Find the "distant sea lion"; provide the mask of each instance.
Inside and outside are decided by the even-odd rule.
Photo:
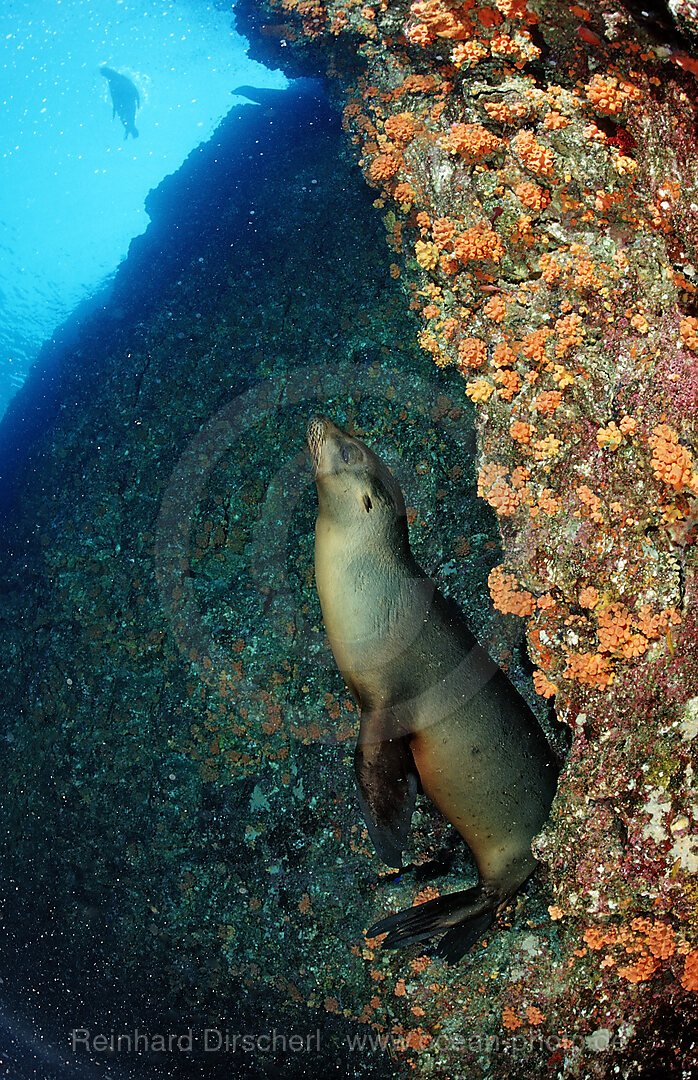
[[[140,106],[140,98],[138,90],[132,81],[124,75],[107,66],[102,66],[99,71],[108,81],[113,107],[113,118],[118,115],[125,129],[124,141],[130,133],[133,138],[138,138],[139,134],[135,126],[136,111]]]
[[[232,94],[245,97],[252,101],[269,109],[280,108],[287,108],[289,103],[293,98],[304,99],[317,99],[324,102],[325,98],[322,80],[302,77],[294,80],[285,88],[281,89],[262,87],[255,87],[248,84],[239,85],[231,91]]]
[[[371,937],[387,931],[386,947],[420,942],[446,930],[435,951],[454,963],[489,929],[499,910],[536,868],[530,842],[546,821],[556,789],[558,764],[529,706],[470,632],[460,612],[444,597],[416,563],[410,549],[403,496],[389,469],[366,445],[323,417],[312,417],[306,431],[319,500],[315,548],[316,583],[328,637],[339,668],[360,709],[362,721],[354,758],[360,805],[378,854],[387,864],[399,867],[417,793],[421,789],[465,839],[475,858],[480,880],[476,887],[446,895],[384,919],[369,930]]]

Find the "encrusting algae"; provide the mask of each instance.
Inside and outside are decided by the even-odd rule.
[[[454,366],[463,375],[463,394],[477,410],[479,493],[498,514],[505,561],[488,575],[491,598],[498,611],[525,619],[536,693],[552,701],[575,737],[549,824],[536,845],[554,901],[560,960],[545,950],[513,976],[490,979],[480,1005],[507,1030],[545,1026],[559,1041],[546,1065],[532,1055],[502,1058],[491,1075],[568,1075],[565,1045],[609,1031],[613,1048],[585,1059],[580,1075],[603,1076],[612,1061],[662,1042],[652,1018],[665,1005],[685,1017],[696,1008],[698,933],[692,875],[698,868],[698,787],[694,777],[695,737],[682,735],[698,681],[698,627],[695,616],[698,412],[696,277],[698,190],[693,162],[698,121],[698,65],[676,47],[665,47],[633,21],[625,5],[594,2],[581,7],[544,0],[384,1],[368,7],[328,0],[308,32],[294,0],[276,0],[264,8],[289,19],[297,36],[292,48],[303,58],[307,34],[344,100],[343,124],[380,209],[395,215],[390,231],[402,278],[425,322],[420,342],[439,369]],[[677,764],[669,783],[651,765],[670,756]],[[404,994],[429,1012],[413,975]]]

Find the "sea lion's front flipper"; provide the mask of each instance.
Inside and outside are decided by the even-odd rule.
[[[355,765],[359,803],[373,843],[381,859],[389,865],[399,867],[419,787],[418,773],[408,741],[399,734],[390,713],[363,711],[355,756]]]
[[[371,937],[387,933],[383,947],[395,948],[424,941],[446,930],[434,953],[453,964],[457,962],[486,932],[494,922],[499,900],[494,894],[481,886],[476,886],[470,889],[449,894],[396,913],[383,919],[368,930],[367,935]]]

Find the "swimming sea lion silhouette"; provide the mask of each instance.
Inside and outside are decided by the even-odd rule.
[[[133,138],[138,138],[139,133],[135,126],[136,111],[140,106],[140,98],[138,90],[132,81],[124,75],[107,66],[102,66],[99,71],[108,81],[113,107],[113,118],[118,115],[125,129],[124,140],[131,134]]]
[[[326,102],[322,81],[314,78],[301,77],[292,81],[287,87],[282,89],[261,87],[257,87],[247,84],[240,85],[231,91],[233,95],[245,97],[271,112],[276,109],[287,109],[294,101],[323,104]]]
[[[445,895],[383,919],[369,930],[369,937],[387,932],[386,947],[409,945],[442,934],[436,954],[455,963],[487,932],[499,911],[537,867],[530,843],[546,822],[556,789],[559,765],[526,701],[474,638],[461,612],[451,605],[417,564],[410,550],[403,493],[386,465],[368,447],[323,416],[310,419],[307,435],[319,499],[315,551],[316,584],[330,644],[339,668],[361,711],[361,725],[355,757],[359,802],[377,852],[388,865],[400,866],[417,792],[421,789],[464,838],[474,857],[480,878],[474,887]]]

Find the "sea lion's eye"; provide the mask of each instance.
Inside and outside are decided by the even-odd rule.
[[[341,456],[344,462],[347,463],[349,462],[349,452],[346,446],[341,446]]]
[[[372,502],[369,495],[366,492],[363,497],[363,500],[366,511],[369,512],[372,508]]]

